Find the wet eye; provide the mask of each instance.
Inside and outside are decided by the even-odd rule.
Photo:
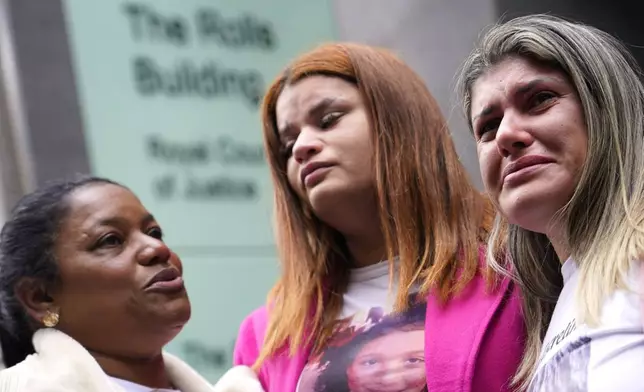
[[[320,128],[323,129],[327,129],[333,126],[342,115],[341,113],[337,112],[333,112],[325,115],[321,118],[320,123]]]
[[[102,248],[106,248],[117,247],[123,244],[123,241],[120,236],[116,235],[117,234],[110,233],[100,238],[97,244],[97,247]]]
[[[149,230],[148,230],[147,234],[152,237],[162,241],[163,239],[163,232],[161,228],[159,227],[154,227]]]
[[[545,103],[550,101],[557,96],[553,93],[549,91],[543,91],[538,93],[537,93],[532,97],[531,102],[531,107],[537,107]]]
[[[478,130],[477,135],[480,139],[485,139],[489,136],[486,136],[489,132],[494,131],[499,127],[500,123],[501,120],[497,118],[498,119],[491,119],[485,122],[480,126]]]

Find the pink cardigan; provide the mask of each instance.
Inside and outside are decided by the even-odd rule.
[[[524,349],[525,333],[518,290],[514,283],[504,279],[496,292],[488,293],[484,279],[477,275],[460,295],[448,302],[447,306],[440,306],[435,296],[429,295],[427,305],[425,335],[425,357],[428,390],[432,392],[500,392],[513,391],[509,383],[518,366]],[[287,349],[265,361],[257,375],[266,392],[295,392],[300,375],[309,358],[310,346],[297,351],[295,356],[289,357]],[[267,310],[264,306],[248,316],[241,325],[234,353],[234,364],[251,366],[258,356],[267,326]]]

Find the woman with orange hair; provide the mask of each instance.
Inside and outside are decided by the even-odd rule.
[[[459,160],[439,107],[419,76],[392,54],[384,50],[356,44],[326,44],[296,59],[270,87],[262,105],[264,141],[275,187],[276,233],[282,273],[265,306],[252,313],[241,325],[234,358],[235,365],[253,366],[264,389],[270,392],[356,391],[513,391],[513,377],[523,351],[524,330],[516,286],[486,268],[484,247],[493,212],[488,200],[474,188]]]

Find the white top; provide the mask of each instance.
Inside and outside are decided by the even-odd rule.
[[[343,307],[340,318],[342,319],[354,316],[362,311],[367,310],[373,307],[380,307],[388,313],[392,310],[395,297],[389,291],[389,263],[386,261],[382,261],[376,264],[359,268],[352,269],[348,287],[346,292],[343,296]],[[394,284],[392,292],[396,293],[398,284],[397,277],[394,277]],[[396,259],[394,270],[397,272],[398,261]]]
[[[644,277],[640,262],[634,264],[626,280],[630,290],[619,290],[605,300],[602,310],[600,326],[592,328],[585,324],[578,325],[575,318],[579,314],[575,297],[579,280],[579,272],[574,261],[568,259],[562,267],[564,286],[555,308],[552,319],[546,334],[540,360],[534,377],[529,388],[530,392],[553,392],[557,391],[576,392],[644,392],[644,337],[642,311],[642,282]]]
[[[398,287],[396,275],[390,291],[389,263],[385,261],[377,264],[352,270],[349,285],[343,297],[343,308],[336,329],[327,346],[320,355],[310,357],[301,375],[296,392],[313,392],[318,390],[333,391],[418,391],[425,390],[426,386],[424,355],[424,331],[426,307],[425,299],[413,299],[409,311],[401,314],[392,313],[393,305]],[[396,259],[393,270],[397,276],[398,263]]]
[[[110,377],[112,381],[119,385],[124,391],[129,392],[178,392],[180,391],[175,389],[157,388],[152,388],[135,383],[125,380],[113,377]]]
[[[53,328],[39,329],[34,335],[33,340],[36,353],[27,357],[24,361],[10,368],[0,371],[0,392],[125,392],[140,391],[133,388],[130,382],[125,388],[121,383],[115,383],[113,379],[106,375],[96,361],[85,348],[69,336]],[[214,387],[187,364],[178,358],[168,353],[162,353],[169,379],[181,392],[217,392],[232,390]],[[236,380],[232,380],[227,383],[231,384]],[[149,392],[149,388],[142,391]]]

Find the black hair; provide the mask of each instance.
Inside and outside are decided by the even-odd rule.
[[[15,289],[19,281],[24,278],[32,278],[40,281],[48,288],[58,281],[58,268],[54,253],[54,246],[61,223],[69,211],[68,195],[79,188],[94,184],[108,184],[124,186],[108,179],[89,176],[80,176],[70,180],[63,180],[49,183],[35,191],[22,197],[11,212],[0,233],[0,344],[2,348],[5,366],[10,367],[24,360],[27,355],[34,353],[32,341],[34,330],[34,321],[30,319],[22,305],[16,297]]]

